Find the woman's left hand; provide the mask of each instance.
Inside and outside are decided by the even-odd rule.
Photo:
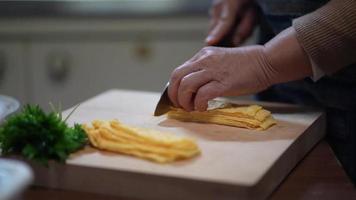
[[[217,97],[224,96],[234,96],[252,94],[263,90],[274,84],[301,79],[312,75],[312,68],[308,57],[300,45],[297,39],[295,30],[289,27],[264,45],[254,45],[245,47],[233,48],[206,47],[201,50],[192,58],[174,70],[170,78],[170,83],[168,89],[168,95],[175,106],[183,108],[188,111],[197,110],[202,111],[206,110],[208,101]]]
[[[241,95],[255,93],[264,90],[273,83],[273,79],[277,76],[276,72],[272,67],[264,51],[264,46],[259,45],[249,46],[250,47],[232,48],[205,47],[192,58],[174,70],[171,76],[168,91],[169,96],[174,105],[189,111],[196,110],[202,111],[206,110],[208,101],[216,97],[222,96]]]

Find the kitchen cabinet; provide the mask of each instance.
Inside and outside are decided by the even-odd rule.
[[[22,102],[22,103],[27,101],[27,92],[24,86],[28,83],[28,79],[25,75],[27,70],[25,60],[25,45],[19,42],[8,42],[2,41],[0,44],[0,93],[5,95],[12,96],[16,98]]]
[[[22,103],[29,103],[38,104],[48,111],[50,101],[56,105],[60,103],[63,108],[67,108],[93,95],[110,88],[130,89],[152,91],[161,91],[166,83],[172,70],[188,59],[204,45],[204,39],[208,26],[208,17],[196,17],[117,19],[54,19],[0,20],[0,65],[2,52],[6,58],[6,78],[0,82],[1,93],[7,94],[20,99]]]
[[[37,42],[32,44],[30,48],[30,55],[32,68],[33,93],[31,102],[45,106],[49,102],[60,103],[66,107],[70,106],[102,91],[112,88],[130,89],[152,91],[160,91],[166,83],[172,70],[191,56],[201,47],[201,41],[189,40],[189,38],[185,40],[164,40],[162,41],[154,39],[124,40],[79,41],[43,42]]]
[[[172,70],[194,55],[204,44],[204,39],[208,30],[209,20],[207,16],[177,16],[173,17],[141,18],[122,18],[117,19],[101,18],[65,19],[59,18],[47,19],[43,18],[35,19],[0,19],[0,93],[16,97],[23,103],[31,103],[38,104],[47,110],[49,102],[56,104],[61,103],[63,108],[67,108],[102,91],[112,88],[152,91],[161,91],[166,83]],[[6,65],[5,74],[1,76],[3,69],[2,65]],[[253,39],[246,44],[254,43]]]

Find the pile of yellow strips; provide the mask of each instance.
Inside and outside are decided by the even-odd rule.
[[[116,120],[108,121],[101,121],[97,120],[92,122],[92,125],[82,125],[89,138],[91,144],[95,147],[99,149],[130,155],[142,158],[161,163],[166,163],[178,160],[190,158],[199,154],[200,151],[195,141],[189,138],[177,136],[173,134],[150,129],[135,127],[123,124]]]
[[[265,130],[277,123],[276,120],[272,117],[271,112],[258,105],[239,106],[235,106],[231,104],[226,104],[222,102],[215,101],[211,101],[208,110],[203,112],[194,111],[192,112],[188,112],[184,110],[179,108],[171,107],[171,110],[167,114],[169,118],[190,122],[196,122],[218,124],[258,130]]]

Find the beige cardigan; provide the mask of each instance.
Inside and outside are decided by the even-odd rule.
[[[308,55],[312,62],[326,74],[331,74],[351,64],[356,63],[356,0],[332,0],[317,10],[294,20],[293,22],[293,26],[297,33],[298,40]]]

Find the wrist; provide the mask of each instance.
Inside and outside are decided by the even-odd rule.
[[[265,89],[269,87],[274,84],[275,84],[274,80],[276,79],[277,75],[266,52],[266,47],[262,45],[250,45],[252,46],[241,47],[241,49],[242,49],[246,52],[245,55],[248,55],[249,64],[250,64],[249,70],[251,70],[255,76],[254,80],[257,86],[258,90]]]
[[[266,58],[269,61],[271,69],[275,73],[275,77],[272,79],[273,84],[285,82],[292,81],[312,76],[313,74],[311,64],[309,59],[307,55],[299,43],[296,36],[295,30],[292,28],[288,28],[279,34],[274,38],[268,42],[264,46],[264,50]]]

